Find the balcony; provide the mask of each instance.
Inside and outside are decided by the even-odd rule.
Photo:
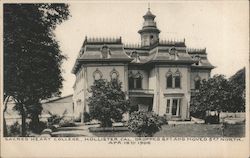
[[[129,92],[129,96],[132,97],[153,97],[154,95],[154,90],[152,89],[130,89]]]

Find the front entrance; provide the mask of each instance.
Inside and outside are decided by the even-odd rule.
[[[141,111],[152,111],[153,102],[153,98],[151,97],[130,97],[130,102],[132,110],[132,111],[136,111],[140,110]]]
[[[166,113],[168,115],[170,115],[176,117],[180,117],[181,115],[181,98],[167,98]]]

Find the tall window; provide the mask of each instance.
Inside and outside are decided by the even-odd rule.
[[[176,73],[174,77],[174,83],[175,87],[174,85],[175,88],[180,88],[181,86],[181,84],[180,73]]]
[[[167,88],[181,88],[181,75],[179,71],[177,70],[175,74],[174,75],[169,71],[166,76],[166,82]]]
[[[142,89],[142,81],[143,77],[142,76],[139,72],[135,75],[131,75],[130,73],[129,78],[129,89]]]
[[[168,115],[170,112],[170,99],[167,99],[167,103],[166,112]]]
[[[167,76],[167,88],[172,88],[173,86],[173,75],[170,73],[168,73]]]
[[[142,87],[142,77],[141,76],[137,76],[139,77],[134,79],[136,80],[135,83],[135,88],[137,89],[141,89]]]
[[[181,114],[181,98],[168,98],[166,104],[167,102],[166,109],[166,114],[169,114],[173,116],[180,116]]]
[[[134,81],[133,77],[129,77],[129,89],[134,89]]]
[[[195,88],[195,89],[199,89],[200,88],[201,80],[199,76],[197,75],[195,78],[194,82]]]
[[[195,83],[195,89],[199,89],[200,87],[200,80],[196,80]]]

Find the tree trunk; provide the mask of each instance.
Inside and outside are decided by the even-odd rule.
[[[3,117],[3,126],[4,132],[3,136],[6,137],[8,136],[7,124],[6,123],[5,117],[5,113],[7,109],[7,106],[9,99],[10,96],[7,96],[5,100],[4,106]]]
[[[26,115],[23,105],[21,105],[21,115],[22,125],[21,136],[24,137],[26,136]]]
[[[35,133],[40,133],[40,129],[41,129],[39,122],[39,115],[35,114],[32,114],[31,117],[30,129]]]
[[[217,120],[219,124],[220,122],[220,111],[218,111],[217,119],[219,120]]]
[[[5,115],[3,118],[3,124],[4,122],[3,126],[4,132],[3,136],[6,137],[8,136],[7,125],[6,124]]]

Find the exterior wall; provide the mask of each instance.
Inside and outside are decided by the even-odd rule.
[[[83,113],[85,112],[89,112],[89,109],[87,105],[88,104],[86,99],[91,96],[90,95],[87,90],[90,89],[91,85],[93,85],[94,81],[94,77],[93,75],[97,69],[102,74],[102,78],[105,79],[109,80],[111,79],[110,74],[114,70],[118,72],[119,75],[118,78],[123,84],[122,85],[122,89],[127,92],[127,79],[124,77],[127,72],[125,71],[126,67],[127,66],[121,65],[123,66],[111,65],[105,65],[99,66],[96,64],[95,66],[91,65],[86,65],[84,68],[82,65],[82,67],[76,75],[76,82],[74,88],[73,103],[74,101],[74,115],[75,119],[81,119],[82,123],[83,121]]]
[[[190,98],[190,68],[187,66],[178,66],[180,67],[174,66],[164,66],[157,68],[159,69],[158,71],[159,81],[158,88],[159,90],[157,91],[159,95],[158,98],[156,95],[155,99],[157,99],[156,102],[156,103],[154,108],[159,115],[165,115],[163,114],[169,115],[167,114],[166,113],[167,103],[167,99],[170,98],[179,98],[181,99],[181,103],[180,110],[181,111],[180,115],[181,119],[188,119],[189,117],[189,111],[188,113]],[[166,75],[168,71],[170,71],[174,74],[177,70],[177,68],[181,75],[181,88],[165,88],[167,87],[166,82]],[[157,101],[158,99],[158,104],[157,106]]]
[[[65,111],[67,112],[66,115],[72,116],[74,108],[73,107],[72,95],[69,96],[64,98],[49,102],[45,103],[42,104],[43,110],[43,114],[47,114],[49,112],[53,114],[56,114],[62,116],[62,115]]]
[[[194,89],[194,81],[197,74],[201,79],[208,79],[210,76],[210,70],[191,70],[191,67],[186,65],[157,65],[150,70],[144,70],[139,68],[133,67],[128,68],[128,66],[123,64],[111,65],[104,65],[92,64],[90,65],[84,65],[87,67],[82,67],[76,75],[79,76],[74,88],[75,89],[74,96],[74,107],[75,111],[74,113],[75,117],[78,117],[85,111],[89,112],[86,99],[91,95],[87,91],[91,86],[93,84],[94,80],[93,74],[97,71],[101,72],[102,78],[109,80],[111,79],[110,73],[115,70],[119,75],[118,79],[122,82],[122,88],[128,95],[128,74],[132,72],[134,74],[140,73],[143,77],[142,82],[142,89],[150,89],[154,90],[153,107],[153,111],[162,116],[165,115],[169,118],[175,118],[183,120],[189,119],[190,115],[189,112],[191,93],[191,89]],[[177,70],[181,75],[181,88],[167,88],[166,81],[166,74],[170,71],[174,74]],[[173,99],[180,99],[180,104],[179,108],[180,114],[179,116],[172,116],[170,111],[167,115],[166,111],[167,107],[167,99],[170,99],[172,105]]]
[[[112,66],[88,66],[87,69],[87,87],[90,88],[92,84],[93,86],[94,80],[93,73],[98,69],[102,74],[103,75],[102,79],[106,79],[109,80],[111,79],[110,74],[113,70],[116,70],[119,74],[119,78],[118,76],[119,81],[123,83],[122,85],[122,89],[125,90],[125,86],[124,85],[125,79],[124,75],[125,71],[123,70],[125,70],[124,66],[114,66],[110,65]]]
[[[72,95],[64,97],[49,101],[49,102],[42,103],[43,110],[40,116],[39,115],[40,121],[47,121],[47,120],[51,115],[48,113],[56,114],[62,116],[65,110],[68,112],[65,114],[65,118],[68,119],[72,119],[73,117],[73,110],[74,112],[73,105]],[[7,104],[7,110],[4,115],[5,115],[7,125],[11,125],[17,122],[20,124],[21,124],[21,117],[17,111],[13,110],[13,109],[15,105],[14,101],[10,100]],[[27,122],[31,121],[29,120],[31,119],[27,118]]]
[[[74,89],[73,99],[74,113],[74,118],[76,119],[80,119],[82,115],[83,111],[84,103],[84,86],[85,82],[84,77],[84,67],[81,67],[81,68],[76,75],[76,79]]]
[[[149,89],[157,90],[156,89],[156,75],[155,70],[156,72],[155,68],[154,68],[150,70],[149,73],[148,85]]]

